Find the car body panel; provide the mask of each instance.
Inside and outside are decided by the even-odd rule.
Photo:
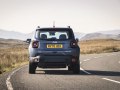
[[[70,30],[70,38],[65,40],[44,40],[38,39],[35,35],[37,34],[35,33],[31,42],[29,46],[29,53],[30,59],[28,60],[32,60],[36,59],[34,60],[38,59],[38,67],[46,68],[51,67],[65,67],[72,63],[72,59],[74,58],[78,60],[79,62],[80,49],[78,45],[76,47],[72,48],[71,47],[70,45],[71,41],[75,40],[74,34],[71,28],[43,28],[39,29],[40,31],[43,30],[49,30],[47,31],[52,30],[50,31],[55,30],[63,30],[61,31],[67,30],[69,32]],[[34,48],[33,49],[32,44],[34,41],[38,41],[39,45],[38,48]],[[46,45],[51,45],[50,47]],[[55,48],[57,47],[59,46],[59,48]],[[36,33],[38,30],[37,28]]]

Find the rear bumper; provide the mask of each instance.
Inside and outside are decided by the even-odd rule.
[[[79,59],[80,51],[79,53],[80,50],[76,48],[77,49],[64,50],[60,51],[56,50],[58,51],[46,51],[40,50],[36,51],[35,49],[35,52],[30,54],[30,60],[33,60],[33,62],[37,62],[39,67],[47,68],[48,67],[59,67],[57,68],[62,67],[67,67],[65,66],[69,65],[74,62],[77,62]]]
[[[43,68],[66,68],[67,64],[66,66],[66,63],[54,63],[56,62],[49,63],[51,62],[47,63],[49,62],[45,63],[46,62],[42,63],[38,63],[38,67]]]
[[[51,62],[56,63],[66,63],[66,64],[71,62],[71,60],[72,56],[68,56],[56,55],[41,55],[34,57],[30,57],[30,61],[31,60],[35,62],[42,63],[53,63]]]
[[[34,60],[33,61],[38,63],[38,67],[47,68],[64,68],[72,63],[72,59],[77,60],[75,61],[79,60],[75,57],[68,55],[62,56],[64,55],[41,55],[34,57],[30,57],[30,60]]]

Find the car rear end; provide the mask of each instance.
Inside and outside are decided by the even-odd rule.
[[[37,29],[33,39],[29,47],[30,59],[32,61],[36,62],[38,67],[47,68],[65,68],[67,66],[71,65],[71,63],[79,62],[79,58],[80,50],[74,37],[74,36],[73,32],[71,28],[40,28],[42,29]]]

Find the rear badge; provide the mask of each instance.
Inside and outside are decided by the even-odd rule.
[[[53,41],[52,43],[59,43],[57,41]]]

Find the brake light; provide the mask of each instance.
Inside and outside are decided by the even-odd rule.
[[[72,40],[74,41],[71,41],[70,45],[72,48],[77,47],[77,43],[76,40]]]
[[[34,48],[38,48],[39,46],[39,41],[33,41],[32,44],[33,49]]]

